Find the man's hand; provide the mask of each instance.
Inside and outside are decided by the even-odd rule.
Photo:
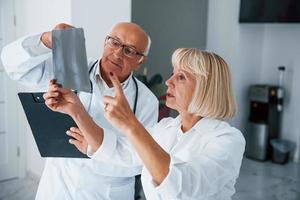
[[[41,37],[41,40],[45,46],[51,49],[52,49],[52,31],[47,31],[49,32],[44,32]],[[57,25],[56,25],[53,30],[60,30],[73,28],[74,27],[68,24],[62,23],[61,23]]]
[[[84,154],[87,154],[87,150],[88,144],[81,132],[79,128],[73,127],[71,127],[70,130],[69,130],[65,133],[73,138],[69,140],[69,143],[74,145],[78,150]]]
[[[47,107],[56,112],[59,112],[70,115],[73,118],[75,114],[79,114],[81,110],[82,111],[85,110],[84,107],[81,102],[77,95],[72,91],[68,89],[61,87],[61,85],[57,84],[55,80],[51,80],[49,84],[49,88],[48,92],[43,95],[44,100],[45,98],[45,103]]]

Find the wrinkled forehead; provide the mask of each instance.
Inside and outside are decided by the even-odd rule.
[[[137,27],[130,25],[116,25],[112,30],[109,35],[117,38],[123,43],[127,45],[131,46],[142,52],[146,50],[147,45],[148,41],[147,35],[143,30],[138,27]]]

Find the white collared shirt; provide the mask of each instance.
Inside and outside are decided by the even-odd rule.
[[[114,90],[114,88],[112,87],[110,88],[104,80],[100,72],[101,64],[100,66],[100,61],[98,61],[95,68],[96,68],[94,72],[95,72],[95,76],[97,85],[99,87],[100,91],[104,91],[104,93],[106,92],[110,94],[112,94]],[[128,85],[133,75],[133,73],[130,73],[129,77],[123,82],[122,81],[121,85],[123,89],[124,90]]]
[[[169,153],[171,157],[171,161],[168,174],[162,183],[158,186],[152,181],[152,177],[145,167],[143,168],[142,177],[143,188],[147,199],[152,200],[229,200],[235,192],[234,185],[238,177],[245,146],[245,141],[243,136],[240,131],[231,126],[226,122],[214,119],[204,118],[197,122],[192,129],[184,133],[181,130],[181,119],[179,115],[177,118],[166,118],[162,120],[153,128],[149,129],[155,139],[165,151]]]
[[[97,151],[97,155],[102,155],[106,161],[96,161],[92,159],[58,158],[48,158],[40,182],[36,197],[39,200],[54,200],[69,199],[76,200],[111,199],[116,200],[133,198],[134,188],[134,176],[141,173],[142,165],[132,146],[122,131],[115,128],[108,122],[104,116],[103,103],[102,99],[104,95],[114,95],[114,88],[108,88],[100,81],[96,82],[96,73],[99,69],[98,64],[91,72],[90,77],[93,87],[93,93],[79,92],[79,96],[86,109],[96,123],[104,129],[104,136],[103,143]],[[4,47],[1,54],[1,58],[6,71],[11,78],[26,86],[34,87],[38,91],[47,91],[48,87],[48,81],[54,78],[52,59],[52,53],[50,49],[46,48],[40,40],[41,34],[32,36],[24,37]],[[144,126],[152,126],[157,122],[158,114],[158,100],[146,86],[137,80],[138,88],[138,96],[136,112],[136,116]],[[136,90],[131,74],[123,84],[124,93],[132,109],[133,108]],[[89,68],[96,61],[89,61]],[[113,159],[111,156],[113,152],[117,155]],[[126,162],[122,163],[125,157]],[[126,161],[131,159],[131,163]]]

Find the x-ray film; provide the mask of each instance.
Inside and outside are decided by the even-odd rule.
[[[87,58],[86,53],[84,32],[82,28],[70,28],[72,29],[56,30],[52,30],[52,47],[54,71],[54,77],[58,83],[62,84],[66,88],[72,89],[78,91],[91,92],[91,88],[88,70]]]

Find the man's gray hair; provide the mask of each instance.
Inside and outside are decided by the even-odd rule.
[[[151,44],[151,39],[149,35],[147,33],[147,40],[148,38],[146,50],[144,51],[144,55],[147,56],[148,56],[150,50]]]

